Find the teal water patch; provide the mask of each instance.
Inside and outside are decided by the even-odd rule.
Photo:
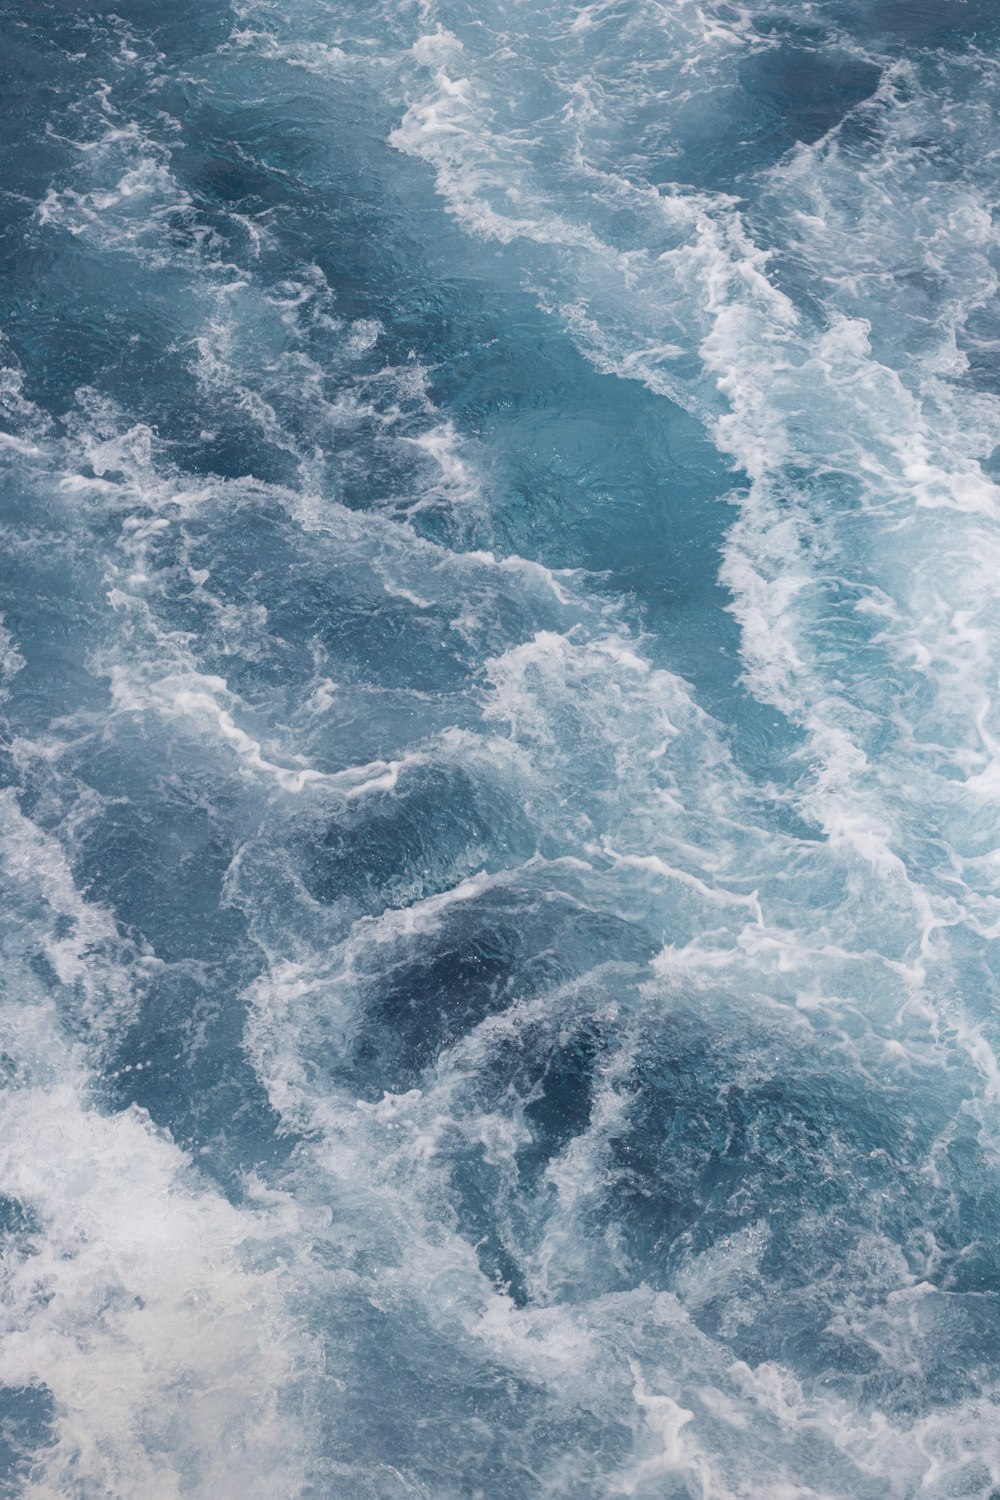
[[[594,1497],[992,1497],[1000,1486],[997,1368],[997,559],[994,234],[995,26],[980,6],[656,5],[133,4],[5,6],[11,82],[2,173],[0,788],[3,990],[0,1006],[0,1458],[5,1493],[42,1497]]]

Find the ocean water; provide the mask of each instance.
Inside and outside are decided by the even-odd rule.
[[[1,0],[0,687],[0,1494],[35,1500],[996,1500],[1000,1493],[1000,485],[1000,8],[988,0],[148,0]]]

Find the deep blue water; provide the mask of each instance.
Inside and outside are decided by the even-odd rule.
[[[4,90],[0,110],[0,599],[0,915],[0,1493],[40,1500],[905,1500],[1000,1497],[1000,148],[1000,11],[993,0],[487,0],[0,0]]]

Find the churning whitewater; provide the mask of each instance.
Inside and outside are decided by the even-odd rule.
[[[1000,7],[985,0],[0,0],[4,85],[0,163],[1,577],[0,1494],[37,1500],[998,1500],[1000,1471]]]

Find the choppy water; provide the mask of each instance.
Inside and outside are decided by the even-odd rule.
[[[1000,613],[999,12],[993,0],[484,0],[4,0],[2,125],[2,978],[0,1460],[4,1495],[85,1500],[612,1500],[1000,1496]]]

